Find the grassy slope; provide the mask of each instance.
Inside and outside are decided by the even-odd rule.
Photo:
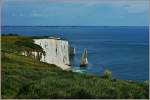
[[[64,71],[56,67],[56,66],[40,62],[31,58],[22,56],[17,53],[20,49],[16,44],[15,46],[15,41],[26,41],[26,40],[30,41],[30,38],[24,38],[12,36],[11,37],[5,36],[3,37],[2,38],[2,98],[148,98],[148,84],[142,83],[131,82],[118,80],[110,80],[90,75],[76,73]]]

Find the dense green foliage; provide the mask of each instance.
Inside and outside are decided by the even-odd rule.
[[[24,48],[25,50],[36,51],[42,51],[42,48],[38,45],[34,44],[33,42],[27,41],[16,41],[15,44],[21,48]]]
[[[18,52],[27,50],[28,51],[36,51],[43,52],[43,49],[38,45],[34,44],[34,42],[31,37],[21,37],[21,35],[18,39],[18,36],[2,36],[1,40],[2,38],[2,50],[4,51],[17,52],[18,54]]]
[[[2,98],[44,98],[42,99],[51,98],[148,98],[149,93],[148,92],[148,83],[141,83],[133,82],[118,80],[112,80],[103,78],[96,76],[86,74],[74,73],[70,71],[64,71],[54,65],[43,63],[29,57],[26,57],[21,55],[17,53],[19,49],[20,51],[18,44],[16,44],[16,40],[17,41],[23,42],[21,48],[26,48],[24,47],[30,48],[30,46],[26,45],[26,40],[30,40],[31,43],[33,43],[29,37],[8,37],[4,36],[6,37],[2,37],[2,90],[1,88],[2,94]],[[37,48],[39,47],[34,47]]]
[[[10,33],[6,34],[1,34],[1,36],[20,36],[17,34],[13,33]]]

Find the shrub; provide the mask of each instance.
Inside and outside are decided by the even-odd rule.
[[[1,34],[1,36],[19,36],[19,35],[14,33],[11,33],[7,34]]]
[[[112,73],[110,70],[106,69],[105,69],[102,75],[102,77],[107,79],[111,79]]]

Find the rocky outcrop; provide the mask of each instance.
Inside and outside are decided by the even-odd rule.
[[[67,65],[70,65],[69,56],[69,45],[68,41],[55,38],[48,38],[46,39],[34,39],[35,44],[36,44],[40,45],[43,49],[44,52],[45,50],[45,55],[42,54],[40,61],[46,62],[48,63],[58,65],[56,66],[63,68],[61,69],[66,69],[71,68]],[[34,53],[36,57],[37,55],[37,53],[33,52],[33,55]]]
[[[27,56],[38,60],[41,60],[42,56],[46,54],[45,53],[36,51],[25,51],[27,50],[23,51],[22,50],[21,55]]]
[[[69,54],[70,56],[74,56],[75,54],[75,48],[74,48],[70,46],[69,49]]]
[[[81,57],[80,62],[80,67],[84,67],[88,65],[87,54],[87,49],[84,49],[84,50]]]

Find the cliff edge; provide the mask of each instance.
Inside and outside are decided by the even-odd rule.
[[[71,68],[69,67],[70,63],[69,56],[69,45],[68,41],[59,39],[52,38],[48,38],[46,39],[34,39],[34,43],[42,47],[44,52],[46,53],[44,54],[42,54],[40,61],[45,62],[50,64],[54,64],[63,69],[64,70]],[[35,55],[36,56],[37,56],[36,52]]]

